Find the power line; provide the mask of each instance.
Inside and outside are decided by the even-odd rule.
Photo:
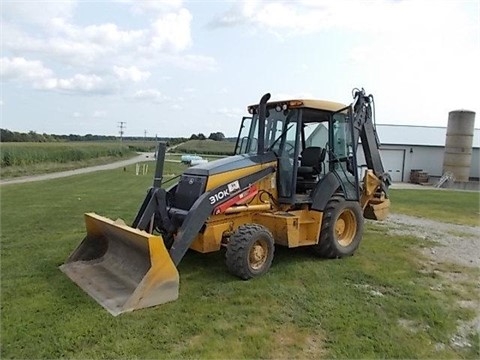
[[[125,121],[121,121],[117,123],[119,124],[118,126],[120,130],[119,129],[120,139],[122,142],[123,140],[124,129],[126,128],[126,123]]]

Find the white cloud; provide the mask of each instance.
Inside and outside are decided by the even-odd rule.
[[[170,51],[177,52],[187,49],[191,44],[190,25],[192,18],[191,13],[186,9],[181,8],[177,13],[169,13],[157,19],[153,24],[151,30],[151,37],[150,42],[145,50],[148,51]]]
[[[10,6],[9,16],[2,17],[2,31],[0,40],[5,54],[20,54],[24,57],[31,57],[50,63],[57,63],[82,70],[77,72],[82,72],[86,69],[90,72],[100,72],[111,71],[114,65],[119,65],[130,70],[139,63],[151,67],[158,67],[158,63],[165,58],[175,57],[174,61],[166,61],[168,65],[181,67],[187,69],[199,69],[203,66],[210,69],[214,60],[207,56],[183,54],[192,44],[191,31],[192,14],[182,7],[182,1],[146,1],[144,2],[133,2],[131,6],[148,10],[150,15],[154,15],[150,22],[146,22],[144,28],[132,29],[123,29],[114,23],[104,23],[81,26],[74,23],[71,14],[64,11],[52,12],[52,16],[42,22],[33,32],[31,28],[22,26],[22,22],[15,17],[15,8],[20,17],[22,7]],[[136,79],[146,77],[146,73],[141,75],[137,74],[132,77]],[[159,11],[150,12],[149,8],[155,8]]]
[[[113,85],[97,75],[93,74],[76,74],[69,78],[57,78],[52,70],[44,66],[42,62],[34,60],[27,60],[21,57],[11,58],[3,57],[0,61],[0,74],[3,80],[8,80],[19,81],[24,83],[31,84],[34,88],[46,90],[52,90],[75,93],[107,93],[113,91]]]
[[[388,0],[358,1],[303,0],[294,2],[250,1],[236,1],[227,12],[218,16],[210,23],[210,27],[225,27],[244,26],[273,34],[279,39],[290,39],[306,34],[324,34],[328,30],[332,41],[344,45],[351,44],[346,53],[339,48],[337,60],[342,68],[349,67],[349,84],[360,84],[376,94],[378,114],[383,113],[396,122],[427,121],[438,124],[439,119],[445,119],[449,111],[456,108],[478,109],[478,95],[477,84],[480,80],[480,31],[478,19],[478,3],[466,1],[394,1]],[[332,45],[327,43],[312,45],[319,47]],[[399,97],[409,99],[402,102]]]
[[[186,55],[165,55],[158,60],[174,65],[178,67],[186,70],[201,71],[207,70],[208,71],[215,71],[217,68],[217,63],[215,59],[208,56],[188,54]]]
[[[241,119],[242,116],[246,114],[246,110],[243,110],[239,108],[229,108],[224,107],[220,108],[216,108],[212,109],[213,113],[221,115],[223,117],[237,119]]]
[[[95,110],[92,116],[94,117],[92,118],[105,118],[107,114],[107,112],[102,110]]]
[[[29,61],[22,57],[10,58],[4,57],[0,59],[0,75],[3,80],[36,81],[41,81],[45,79],[53,77],[53,71],[47,68],[39,61]]]
[[[78,66],[96,65],[103,62],[107,59],[113,60],[124,54],[134,53],[137,45],[148,41],[147,30],[121,30],[114,24],[93,25],[82,27],[74,25],[62,18],[52,18],[43,32],[34,35],[19,29],[15,24],[5,23],[2,41],[5,49],[19,53],[27,53],[45,57],[51,60]]]
[[[125,1],[132,4],[132,9],[134,13],[139,14],[149,14],[153,13],[156,14],[178,9],[182,7],[183,1],[181,0],[164,0],[160,1],[142,0],[134,0],[130,1]]]
[[[164,95],[159,91],[155,89],[146,89],[144,90],[139,90],[134,93],[133,98],[134,100],[147,101],[155,103],[158,103],[163,102],[169,100],[169,97],[168,97]]]
[[[75,112],[71,115],[75,118],[79,118],[83,117],[83,114],[79,112]]]
[[[77,93],[108,93],[112,91],[112,87],[104,79],[97,75],[93,74],[76,74],[72,77],[68,78],[48,78],[41,82],[36,84],[36,87],[40,89],[50,90],[54,90]]]
[[[444,29],[449,21],[455,20],[459,14],[457,2],[447,1],[426,1],[420,2],[411,0],[395,1],[390,0],[362,1],[305,0],[292,2],[278,2],[263,0],[235,1],[230,9],[214,18],[209,25],[213,27],[227,27],[245,25],[259,27],[274,32],[281,32],[285,37],[301,33],[313,33],[324,29],[339,28],[353,30],[359,32],[371,31],[383,33],[385,36],[400,29],[410,33],[413,27],[422,30],[431,28],[433,22],[436,30],[442,25]],[[457,25],[462,29],[465,25],[460,21]],[[432,36],[436,33],[431,31]]]
[[[214,18],[209,25],[214,28],[219,27],[227,27],[243,25],[252,25],[273,30],[283,29],[290,31],[311,32],[328,26],[331,21],[325,22],[327,10],[323,8],[316,9],[306,4],[294,2],[248,1],[238,1],[233,4],[231,8],[224,13]]]
[[[71,18],[77,3],[75,0],[64,0],[60,1],[2,1],[2,20],[27,23],[41,25],[48,23],[50,19],[57,17],[67,18]]]
[[[113,66],[113,71],[118,78],[123,81],[128,81],[139,82],[147,79],[150,77],[151,73],[147,71],[142,71],[137,68],[138,67],[133,66],[126,68],[125,67]]]

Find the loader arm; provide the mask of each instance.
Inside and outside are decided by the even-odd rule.
[[[197,236],[206,221],[212,214],[215,207],[221,204],[213,202],[212,204],[211,197],[218,193],[224,192],[228,188],[228,184],[224,184],[210,191],[206,192],[198,198],[188,212],[186,217],[178,231],[170,251],[170,255],[175,265],[178,266],[186,252]],[[275,167],[267,167],[267,168],[239,179],[238,180],[240,187],[238,193],[246,190],[251,185],[264,178],[275,171]],[[225,201],[229,199],[226,197]]]

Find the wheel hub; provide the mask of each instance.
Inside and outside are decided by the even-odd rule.
[[[253,245],[250,251],[249,258],[250,266],[254,269],[256,270],[262,267],[265,262],[267,258],[267,246],[266,242],[262,241],[258,241],[253,244]]]
[[[356,234],[357,228],[356,222],[355,215],[350,209],[347,209],[341,213],[338,218],[335,224],[335,233],[337,240],[340,245],[345,247],[351,244]]]

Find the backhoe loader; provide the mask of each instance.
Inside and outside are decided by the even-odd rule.
[[[388,215],[390,201],[387,192],[391,180],[383,169],[375,127],[373,96],[355,88],[352,103],[348,106],[328,101],[300,99],[269,102],[270,94],[265,94],[257,105],[248,106],[249,115],[242,120],[233,156],[188,168],[171,187],[162,186],[162,174],[166,148],[164,143],[159,143],[155,178],[132,224],[128,226],[121,220],[114,221],[93,213],[85,214],[87,236],[60,268],[65,274],[113,315],[160,304],[178,299],[179,279],[177,267],[189,248],[203,254],[225,249],[226,268],[234,275],[245,280],[261,276],[271,267],[275,246],[295,247],[306,246],[321,257],[338,258],[352,255],[358,247],[363,233],[363,218],[382,220]],[[358,178],[357,147],[361,144],[365,156],[367,169],[362,180]]]

